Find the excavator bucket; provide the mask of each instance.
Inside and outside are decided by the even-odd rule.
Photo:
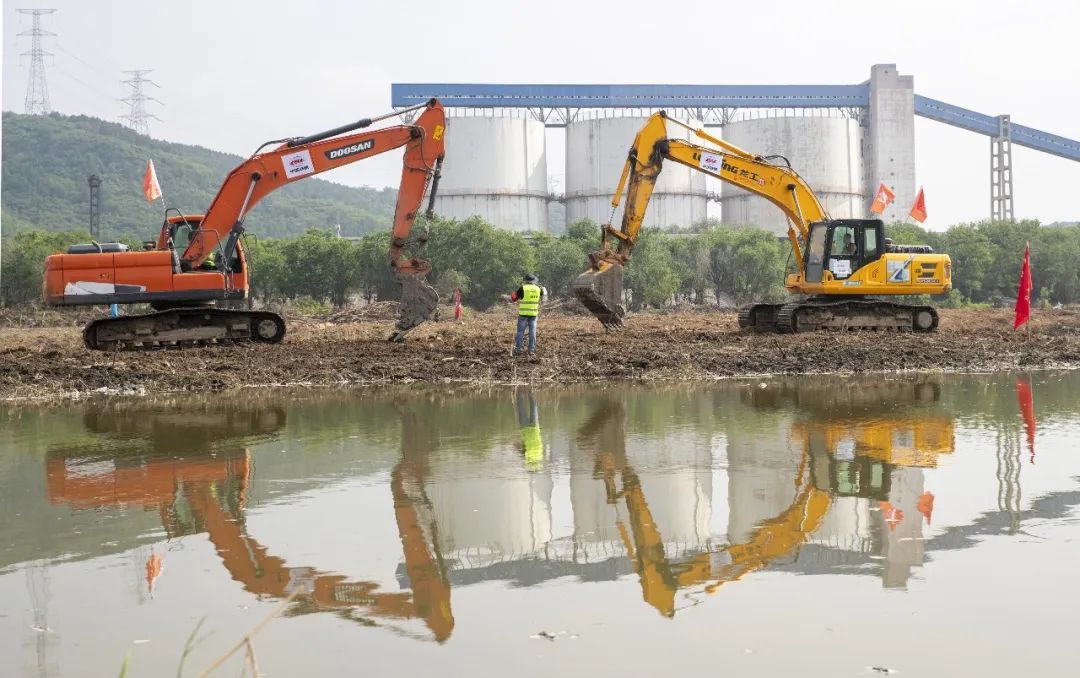
[[[403,341],[406,334],[417,326],[430,318],[436,312],[439,301],[439,296],[436,290],[427,283],[423,276],[411,274],[397,276],[402,285],[402,292],[400,306],[400,314],[395,333],[388,340],[396,342]]]
[[[622,326],[622,319],[625,314],[625,308],[621,305],[623,288],[623,265],[604,262],[598,270],[592,269],[578,276],[574,283],[573,290],[575,296],[607,328]]]

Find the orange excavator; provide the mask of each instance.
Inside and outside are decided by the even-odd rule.
[[[104,466],[84,451],[49,450],[46,459],[48,500],[81,509],[128,505],[157,510],[169,539],[205,531],[231,578],[255,596],[282,599],[297,594],[286,615],[332,612],[366,625],[397,627],[397,622],[422,619],[433,639],[441,643],[450,637],[454,627],[448,576],[433,537],[435,530],[423,488],[426,476],[426,450],[403,450],[403,457],[390,474],[395,514],[411,591],[385,591],[374,581],[356,580],[310,567],[290,565],[246,532],[245,510],[250,488],[252,467],[250,452],[240,444],[210,456],[192,456],[189,449],[176,446],[186,422],[193,417],[215,434],[208,442],[222,443],[222,437],[266,435],[285,424],[284,409],[267,417],[265,404],[214,412],[187,403],[148,416],[119,412],[93,417],[85,422],[90,430],[118,434],[133,443],[131,459],[117,460],[115,447],[105,453],[115,462]],[[156,453],[142,454],[148,439]]]
[[[400,319],[391,340],[402,341],[406,333],[431,316],[438,304],[438,294],[424,279],[430,271],[429,261],[407,254],[412,228],[430,184],[428,211],[431,215],[444,154],[446,122],[442,105],[433,98],[424,105],[358,121],[310,136],[266,142],[228,175],[205,214],[184,214],[173,208],[167,209],[156,242],[135,253],[119,242],[73,245],[66,253],[53,254],[46,259],[43,294],[46,304],[61,306],[149,303],[155,313],[95,320],[87,325],[82,335],[87,348],[98,349],[191,345],[197,343],[226,343],[240,339],[275,344],[285,337],[285,321],[275,312],[214,307],[248,298],[249,281],[248,263],[241,240],[246,216],[264,196],[289,183],[405,146],[402,175],[389,250],[389,263],[403,287]],[[384,119],[420,111],[414,122],[350,134]],[[426,238],[422,235],[414,241],[422,247]]]

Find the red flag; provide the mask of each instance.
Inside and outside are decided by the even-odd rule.
[[[1036,420],[1034,411],[1032,391],[1030,383],[1019,378],[1016,378],[1016,390],[1019,404],[1019,408],[1024,422],[1030,457],[1030,462],[1034,463],[1035,454],[1034,451],[1034,445],[1036,430]]]
[[[163,559],[159,556],[151,549],[151,554],[145,563],[146,573],[146,579],[148,586],[148,593],[152,595],[154,591],[154,586],[156,581],[163,571]]]
[[[910,212],[910,216],[920,223],[922,223],[927,219],[927,214],[924,191],[922,187],[920,188],[914,204]]]
[[[143,192],[149,206],[156,199],[161,197],[162,193],[160,187],[152,160],[148,160],[143,182]]]
[[[1032,281],[1030,265],[1030,249],[1028,244],[1025,249],[1016,303],[1014,308],[1015,312],[1014,327],[1014,331],[1030,319],[1030,295],[1032,287]]]
[[[875,214],[882,214],[885,208],[895,200],[895,195],[884,183],[880,183],[869,211]]]
[[[926,520],[928,525],[931,524],[932,514],[934,506],[935,495],[928,491],[924,491],[917,501],[917,510],[923,515]]]
[[[903,521],[904,516],[904,512],[887,501],[879,501],[879,507],[883,512],[885,521],[891,531],[895,531],[896,527]]]
[[[455,290],[454,295],[454,317],[455,321],[459,321],[461,317],[462,311],[461,298],[461,294],[460,290]]]

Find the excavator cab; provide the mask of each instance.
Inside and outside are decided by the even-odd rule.
[[[841,219],[811,223],[809,242],[805,255],[805,280],[811,283],[823,283],[823,272],[828,270],[834,279],[845,280],[864,266],[880,259],[884,228],[881,220]]]

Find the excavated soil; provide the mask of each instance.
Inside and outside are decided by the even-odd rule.
[[[468,383],[577,382],[616,379],[705,379],[739,375],[913,371],[986,371],[1080,366],[1080,310],[1037,311],[1029,332],[1012,330],[1012,312],[1007,310],[942,310],[940,329],[934,334],[859,332],[841,332],[788,335],[756,334],[739,331],[733,313],[676,312],[632,315],[623,330],[607,332],[591,317],[550,313],[540,319],[540,350],[534,359],[510,356],[514,318],[508,309],[486,314],[469,314],[463,323],[431,322],[416,329],[404,344],[388,344],[392,320],[336,318],[331,322],[292,318],[285,342],[275,345],[246,344],[170,350],[95,352],[83,349],[79,329],[71,325],[46,327],[10,326],[19,319],[0,318],[0,358],[0,399],[80,397],[85,394],[215,390],[255,386],[411,383]]]

